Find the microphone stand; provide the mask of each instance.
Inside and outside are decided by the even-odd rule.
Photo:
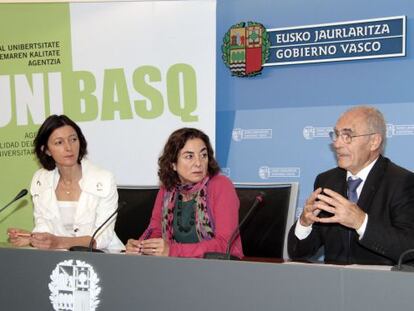
[[[73,246],[69,248],[69,251],[83,251],[90,252],[105,253],[102,250],[94,248],[93,245],[95,241],[94,239],[97,234],[108,221],[112,219],[115,214],[117,214],[123,205],[120,205],[101,225],[95,230],[92,236],[88,246]]]
[[[3,207],[0,209],[0,213],[13,203],[18,200],[24,196],[28,193],[28,190],[26,189],[22,189],[16,196],[16,197]]]
[[[391,269],[391,271],[397,271],[410,272],[414,272],[414,265],[410,264],[402,264],[403,260],[405,256],[411,253],[414,253],[414,249],[409,249],[405,251],[400,255],[397,265],[393,266]]]
[[[252,213],[256,208],[263,200],[265,193],[260,191],[258,195],[257,195],[253,204],[249,210],[242,220],[233,232],[227,244],[226,251],[225,253],[213,252],[209,252],[205,253],[203,258],[208,259],[231,260],[240,260],[239,258],[230,254],[231,250],[231,247],[234,241],[240,233],[240,229]]]

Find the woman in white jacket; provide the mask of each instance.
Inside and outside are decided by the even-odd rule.
[[[9,241],[16,246],[26,246],[31,245],[36,248],[51,249],[68,249],[73,246],[88,246],[94,231],[117,209],[118,199],[117,189],[113,174],[94,165],[84,158],[87,153],[87,142],[79,126],[65,115],[52,115],[46,119],[39,129],[34,142],[36,155],[43,168],[36,172],[32,180],[30,191],[33,198],[35,227],[31,233],[25,230],[13,228],[8,229]],[[98,248],[115,249],[124,249],[123,245],[114,232],[115,218],[99,231],[95,238],[94,246]]]

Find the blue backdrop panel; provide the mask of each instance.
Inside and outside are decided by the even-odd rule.
[[[339,115],[350,106],[341,106],[323,107],[289,108],[267,109],[251,111],[243,110],[236,113],[227,162],[224,171],[234,180],[241,182],[285,182],[300,181],[299,207],[301,207],[313,188],[313,181],[317,174],[337,165],[331,147],[331,142],[327,133],[332,129]],[[414,141],[414,124],[413,103],[392,103],[375,105],[387,116],[388,132],[386,154],[398,164],[410,169],[414,169],[414,148],[410,146]]]
[[[352,106],[362,104],[374,105],[383,111],[388,125],[388,140],[386,153],[395,163],[414,170],[414,108],[414,93],[412,89],[414,70],[413,45],[412,34],[414,30],[414,2],[406,0],[389,1],[385,0],[376,1],[374,5],[368,0],[332,1],[301,0],[285,1],[268,1],[226,0],[217,3],[217,143],[218,158],[226,173],[236,182],[267,182],[300,181],[298,207],[302,207],[305,200],[313,188],[313,181],[317,174],[336,165],[334,156],[330,149],[330,141],[327,134],[341,113]],[[242,21],[253,21],[261,23],[267,28],[289,27],[377,18],[407,15],[407,52],[405,57],[341,62],[264,67],[261,75],[249,78],[233,77],[221,59],[222,38],[231,26]]]

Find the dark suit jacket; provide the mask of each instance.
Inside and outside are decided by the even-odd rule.
[[[357,205],[368,214],[368,223],[364,234],[361,240],[355,230],[347,228],[339,224],[327,224],[315,223],[311,233],[306,239],[300,240],[294,235],[295,223],[290,230],[288,241],[288,249],[291,259],[306,259],[314,255],[322,245],[325,249],[325,262],[368,264],[384,264],[391,265],[397,262],[401,253],[408,249],[414,249],[414,174],[409,171],[394,164],[387,158],[380,156],[369,174],[361,192]],[[314,186],[315,190],[319,187],[330,188],[346,197],[347,188],[346,183],[346,170],[339,168],[334,168],[317,176]]]

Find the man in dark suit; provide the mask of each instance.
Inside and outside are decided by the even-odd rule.
[[[315,190],[306,201],[302,214],[289,232],[288,247],[289,254],[292,259],[307,259],[315,254],[321,246],[325,247],[325,262],[352,264],[381,264],[390,265],[395,264],[401,254],[408,249],[414,249],[414,173],[398,166],[382,155],[386,136],[386,125],[381,112],[374,108],[365,106],[358,106],[347,111],[339,118],[333,132],[330,134],[337,160],[338,166],[317,176],[314,186]]]

